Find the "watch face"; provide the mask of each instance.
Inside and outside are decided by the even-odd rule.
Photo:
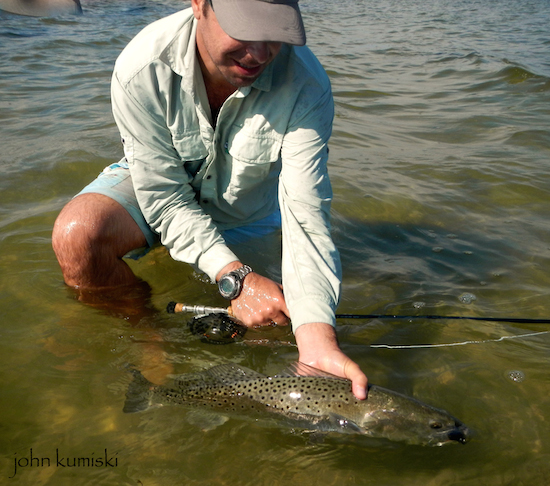
[[[229,275],[225,275],[219,280],[218,284],[219,290],[222,296],[226,298],[232,298],[236,292],[238,287],[236,280],[233,276]]]
[[[225,298],[231,300],[239,296],[241,291],[244,278],[253,270],[247,265],[243,265],[243,267],[223,275],[218,282],[218,287],[221,295]]]

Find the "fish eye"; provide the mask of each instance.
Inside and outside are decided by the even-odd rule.
[[[443,427],[441,423],[439,422],[432,422],[430,425],[431,428],[434,429],[441,429]]]

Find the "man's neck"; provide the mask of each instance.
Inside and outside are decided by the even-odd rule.
[[[205,83],[206,91],[210,107],[212,118],[213,125],[215,126],[218,114],[223,104],[232,93],[236,91],[236,88],[231,86],[230,90],[226,87],[213,85],[205,79]]]
[[[223,104],[231,94],[232,94],[238,89],[233,86],[224,79],[214,77],[207,69],[201,57],[199,52],[197,52],[200,67],[203,78],[207,96],[211,112],[213,126],[215,126],[218,114]]]

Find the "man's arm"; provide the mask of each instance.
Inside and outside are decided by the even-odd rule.
[[[328,141],[331,134],[334,108],[330,85],[325,74],[312,63],[314,72],[302,89],[299,102],[295,106],[287,132],[283,140],[282,149],[283,162],[279,188],[279,197],[283,226],[283,284],[301,361],[325,371],[351,380],[354,394],[359,399],[365,399],[367,379],[357,364],[344,354],[339,347],[335,330],[335,311],[340,297],[341,285],[341,272],[339,255],[330,235],[330,210],[332,191],[327,169],[328,155]]]
[[[201,207],[196,198],[196,194],[191,184],[192,177],[185,169],[181,158],[174,145],[173,138],[166,121],[166,105],[170,105],[170,99],[161,97],[154,88],[159,81],[154,76],[161,76],[165,83],[169,75],[158,67],[159,73],[148,69],[139,80],[130,85],[120,81],[116,69],[111,83],[113,114],[123,140],[125,155],[129,165],[136,196],[146,221],[156,231],[174,259],[195,265],[200,268],[212,278],[220,268],[237,259],[236,255],[229,249],[210,217]],[[193,136],[186,143],[189,160],[199,160],[209,155],[199,136]],[[185,109],[195,110],[194,106]]]

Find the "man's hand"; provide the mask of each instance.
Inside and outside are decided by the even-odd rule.
[[[244,324],[249,327],[269,325],[287,325],[289,322],[289,312],[285,302],[282,290],[282,286],[275,282],[252,271],[245,277],[242,290],[239,296],[231,301],[231,306],[232,314]],[[218,274],[217,279],[221,278],[222,275],[242,266],[241,262],[234,262],[227,266]]]
[[[295,336],[299,352],[299,360],[306,364],[335,375],[352,380],[352,390],[357,399],[365,399],[367,395],[367,378],[356,363],[349,358],[340,350],[337,339],[335,330],[331,325],[323,323],[311,323],[302,325],[295,331]]]
[[[300,326],[296,331],[295,335],[299,353],[299,360],[304,363],[340,377],[346,378],[352,381],[352,390],[357,399],[365,399],[367,395],[367,378],[358,365],[343,353],[340,349],[334,328],[330,325],[325,323],[308,323]],[[289,321],[289,311],[286,305],[281,286],[275,282],[252,271],[245,277],[243,288],[240,295],[231,301],[232,314],[244,324],[249,327],[266,325],[287,325]],[[217,281],[222,275],[242,266],[241,262],[233,262],[220,271],[217,277]]]

